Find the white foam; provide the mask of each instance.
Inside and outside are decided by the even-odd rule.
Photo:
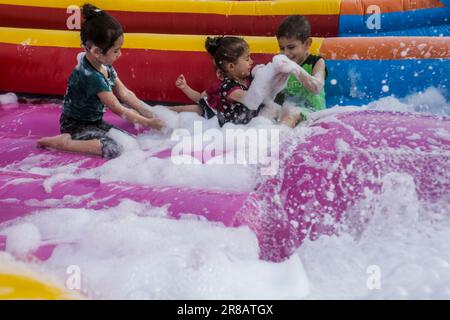
[[[18,99],[16,95],[17,94],[11,93],[8,93],[0,95],[0,106],[3,105],[12,104],[16,104],[18,103]]]
[[[167,108],[168,107],[160,106],[154,106],[152,107],[148,106],[149,110],[153,112],[154,116],[164,122],[166,128],[171,129],[179,128],[180,126],[180,118],[178,113]]]
[[[450,141],[450,132],[447,131],[441,128],[438,128],[434,130],[434,134],[440,138],[445,140]]]
[[[141,151],[123,153],[121,157],[109,161],[100,167],[92,169],[82,174],[81,177],[92,178],[98,178],[102,182],[123,181],[145,185],[158,186],[183,186],[195,188],[216,189],[225,189],[239,191],[251,191],[255,182],[255,172],[245,166],[236,164],[224,165],[202,164],[195,158],[186,156],[163,159],[152,157],[148,157]],[[180,159],[184,161],[179,165]],[[192,161],[187,161],[187,157]]]
[[[415,93],[401,99],[396,98],[392,96],[382,98],[368,104],[369,109],[373,109],[385,111],[412,112],[416,112],[440,115],[450,115],[450,102],[446,101],[445,97],[442,91],[433,87],[429,87],[423,92]]]
[[[81,65],[84,58],[86,54],[86,52],[81,52],[77,54],[77,63],[75,67],[78,70],[80,70]]]
[[[317,299],[450,299],[450,219],[444,212],[448,210],[448,204],[435,205],[421,202],[417,195],[414,181],[410,175],[392,172],[382,177],[382,187],[381,194],[375,194],[367,190],[365,199],[346,214],[354,213],[357,219],[370,216],[371,220],[362,233],[358,231],[345,232],[333,237],[322,237],[313,242],[308,240],[297,252],[303,263],[310,280],[312,290],[308,298]],[[374,285],[374,279],[380,286]]]
[[[61,174],[56,174],[51,176],[45,180],[44,181],[43,186],[45,190],[46,193],[51,193],[54,185],[62,182],[72,180],[77,178],[74,174],[66,173],[59,173]]]
[[[300,69],[298,65],[285,56],[280,54],[273,57],[272,61],[265,65],[258,65],[251,71],[254,78],[248,90],[245,95],[244,103],[250,110],[255,110],[264,102],[271,102],[275,97],[286,85],[289,74],[294,73]]]
[[[99,167],[83,171],[75,177],[100,179],[101,182],[108,182],[117,181],[154,186],[178,186],[207,189],[216,189],[240,191],[252,191],[257,182],[256,175],[259,163],[249,162],[250,154],[255,148],[253,144],[246,143],[242,146],[232,141],[232,134],[238,132],[232,130],[241,130],[241,134],[245,135],[247,131],[257,133],[259,129],[263,129],[267,132],[267,136],[258,136],[258,142],[267,139],[266,145],[262,143],[255,149],[258,155],[265,154],[269,155],[269,149],[273,140],[272,129],[279,133],[281,139],[288,134],[288,130],[264,117],[260,116],[255,118],[247,125],[236,125],[228,123],[221,128],[218,124],[216,119],[207,120],[194,113],[186,112],[179,115],[178,128],[172,133],[163,134],[156,132],[151,132],[141,135],[135,138],[113,129],[107,134],[123,147],[124,151],[120,157],[110,160]],[[206,133],[211,134],[213,129],[220,137],[220,141],[206,141]],[[153,155],[162,150],[170,150],[167,158],[154,157]],[[213,145],[217,155],[211,159],[206,150]],[[230,155],[245,155],[245,161],[241,162]],[[64,177],[57,177],[47,182],[51,186],[53,181],[58,181]],[[232,163],[226,162],[232,158],[237,160]],[[184,147],[181,151],[175,147]],[[174,139],[175,132],[179,138]]]
[[[79,265],[82,276],[82,289],[90,298],[107,299],[285,299],[387,299],[398,298],[420,299],[427,298],[450,299],[450,220],[448,216],[448,204],[435,205],[421,202],[416,193],[414,180],[408,175],[394,172],[381,177],[382,189],[379,195],[366,190],[366,197],[352,210],[359,216],[373,217],[363,232],[356,233],[351,230],[332,237],[323,236],[314,242],[307,240],[288,261],[278,265],[258,260],[258,247],[254,234],[246,228],[231,229],[187,215],[179,221],[168,218],[165,209],[152,208],[130,201],[124,201],[118,207],[99,211],[83,209],[53,209],[40,212],[20,223],[30,223],[39,229],[44,243],[61,243],[50,260],[43,264],[44,270],[64,280],[66,268],[70,265]],[[374,265],[381,272],[379,289],[368,286]],[[332,189],[325,194],[331,200],[337,196]]]
[[[336,139],[336,151],[343,152],[347,152],[351,151],[349,144],[344,141],[345,140],[338,138],[340,139]]]
[[[167,217],[164,209],[150,208],[128,201],[115,208],[98,211],[83,209],[55,209],[42,211],[22,222],[31,222],[42,235],[42,243],[64,243],[57,248],[53,257],[42,265],[48,273],[56,273],[64,279],[67,266],[74,264],[81,266],[83,287],[91,298],[210,299],[344,298],[357,299],[428,298],[450,299],[450,224],[448,203],[424,203],[418,198],[414,181],[409,175],[392,172],[384,177],[373,177],[382,181],[381,195],[376,195],[366,190],[365,198],[345,214],[357,213],[359,217],[373,217],[364,232],[356,233],[351,230],[332,237],[322,237],[313,242],[307,240],[291,259],[279,265],[258,260],[258,247],[254,234],[246,228],[231,229],[193,217],[187,213],[182,220],[174,220]],[[254,166],[208,166],[198,164],[187,166],[176,166],[168,159],[151,158],[155,152],[174,146],[168,135],[150,132],[133,138],[112,132],[112,136],[124,146],[125,154],[101,167],[87,171],[77,177],[89,176],[105,181],[121,181],[151,185],[177,185],[202,188],[220,188],[248,191],[255,186]],[[312,115],[312,121],[339,121],[335,116],[340,113],[367,109],[424,112],[448,115],[448,103],[438,89],[432,88],[421,94],[417,93],[405,99],[386,97],[361,108],[344,107],[325,110]],[[56,168],[38,167],[45,159],[35,156],[23,161],[21,169],[54,177],[46,182],[48,188],[61,178],[58,174],[73,173],[79,165]],[[195,113],[179,114],[179,127],[193,133],[193,120],[203,121],[204,129],[219,128],[216,119],[202,120]],[[92,198],[92,193],[79,197],[67,197],[63,199],[29,200],[25,204],[40,207],[79,203]],[[370,290],[367,285],[370,275],[367,271],[370,266],[378,266],[381,272],[381,289]],[[305,136],[324,133],[324,128],[299,126],[293,132],[300,141]],[[269,128],[276,127],[267,119],[258,116],[246,128]],[[350,151],[345,141],[336,141],[336,150],[342,154]],[[333,168],[331,164],[317,164],[333,170],[344,170],[346,174],[353,170],[351,162],[346,168]],[[448,140],[449,133],[437,127],[434,136]],[[331,202],[339,196],[335,190],[327,189],[324,193]],[[383,152],[405,154],[405,150],[384,148]],[[38,242],[32,240],[25,247],[20,239],[18,245],[28,250]],[[412,140],[420,139],[419,135],[413,133],[407,136]],[[407,150],[425,156],[431,154],[418,150]],[[305,162],[312,166],[311,158],[305,158]],[[229,123],[226,128],[235,127]],[[358,132],[351,132],[358,138]],[[0,226],[2,234],[5,226]],[[374,149],[369,152],[381,152]]]
[[[17,179],[13,179],[4,184],[3,184],[2,188],[4,188],[10,185],[16,185],[33,182],[37,180],[33,178],[15,178]]]
[[[28,253],[38,248],[41,240],[41,236],[38,228],[30,223],[20,223],[13,226],[9,227],[1,232],[7,236],[6,243],[6,251],[12,254],[17,256],[24,257]]]
[[[417,93],[410,95],[405,99],[406,103],[411,104],[415,111],[440,115],[450,115],[450,102],[446,101],[446,100],[443,94],[438,88],[430,87],[422,93]]]
[[[42,268],[48,272],[58,275],[63,279],[68,266],[79,266],[82,278],[82,289],[90,298],[105,299],[131,299],[135,298],[158,299],[270,299],[303,298],[309,293],[308,280],[299,257],[294,256],[283,263],[271,263],[259,260],[259,248],[255,236],[247,227],[235,228],[226,228],[220,224],[189,219],[178,221],[161,214],[162,209],[146,207],[128,200],[115,208],[97,211],[82,209],[53,209],[42,212],[24,219],[39,228],[43,238],[48,243],[64,243],[58,246],[51,259],[43,263]]]

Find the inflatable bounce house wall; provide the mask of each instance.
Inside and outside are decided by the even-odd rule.
[[[79,170],[101,166],[106,160],[35,149],[35,143],[40,136],[58,134],[59,106],[44,104],[37,105],[21,104],[15,107],[0,106],[0,147],[2,151],[0,179],[1,223],[34,212],[31,200],[40,201],[40,207],[65,207],[98,209],[114,206],[125,198],[155,206],[167,205],[174,218],[187,211],[230,226],[248,225],[256,234],[259,240],[262,260],[281,261],[290,256],[306,237],[314,239],[323,234],[332,234],[343,215],[362,199],[369,189],[374,193],[381,189],[381,177],[392,171],[406,173],[413,177],[419,198],[442,202],[450,199],[449,158],[450,142],[441,132],[450,132],[450,120],[438,116],[372,111],[342,113],[327,121],[316,121],[311,125],[322,129],[323,133],[300,140],[295,135],[282,145],[279,175],[265,179],[251,192],[200,190],[191,188],[147,186],[124,183],[102,183],[94,179],[81,179],[62,182],[48,194],[42,186],[47,176],[6,169],[30,156],[39,154],[44,156],[42,166],[59,166],[81,162]],[[247,38],[256,63],[265,63],[279,51],[274,33],[279,22],[287,15],[302,14],[309,18],[314,35],[312,52],[323,56],[327,62],[329,76],[326,83],[328,105],[361,105],[388,95],[399,97],[420,92],[431,86],[438,88],[448,97],[450,66],[450,1],[424,0],[409,1],[353,0],[203,1],[187,0],[183,1],[91,0],[93,4],[112,13],[122,22],[126,32],[123,54],[116,67],[123,81],[142,99],[159,103],[188,102],[173,84],[179,73],[185,74],[194,88],[203,89],[216,77],[204,48],[205,35],[238,34]],[[81,5],[86,1],[14,0],[0,0],[0,91],[51,97],[64,95],[68,77],[75,64],[80,48],[79,31],[67,29],[67,20],[74,12],[67,9],[70,5]],[[374,17],[370,8],[375,3],[381,11],[381,29],[368,29],[367,22]],[[35,252],[38,258],[45,259],[52,253],[52,245]],[[107,120],[133,131],[118,118],[108,114]],[[154,156],[164,158],[171,152],[163,152]],[[412,151],[418,148],[422,151],[420,156]],[[414,133],[421,139],[409,139]],[[73,196],[77,201],[64,201]]]
[[[307,16],[311,21],[314,39],[313,53],[322,55],[327,61],[330,76],[326,85],[328,105],[360,104],[392,94],[401,97],[413,92],[419,92],[430,86],[441,88],[448,93],[449,55],[449,26],[450,6],[442,1],[432,0],[410,1],[367,1],[353,0],[301,1],[293,0],[271,1],[185,1],[92,1],[97,5],[109,11],[123,23],[126,32],[123,56],[118,63],[117,68],[123,80],[144,100],[166,102],[187,102],[186,98],[173,84],[179,73],[185,74],[195,88],[204,89],[215,77],[204,47],[205,35],[220,34],[236,34],[245,36],[250,44],[254,59],[258,63],[268,62],[271,56],[279,51],[276,40],[273,36],[278,24],[286,15],[298,13]],[[71,71],[77,54],[81,50],[78,31],[67,31],[69,5],[81,5],[83,1],[31,1],[0,1],[0,39],[1,53],[0,66],[2,70],[0,90],[24,93],[63,95],[67,78]],[[370,5],[378,5],[380,12],[380,29],[372,28],[369,20],[373,17]],[[429,33],[421,31],[423,26]]]

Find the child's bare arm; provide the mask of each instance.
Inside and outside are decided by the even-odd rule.
[[[121,117],[133,123],[142,125],[159,130],[165,126],[159,119],[153,118],[148,118],[143,116],[131,109],[124,107],[112,92],[101,92],[97,94],[102,103],[112,111]]]
[[[204,92],[201,93],[193,89],[188,85],[186,80],[183,74],[181,74],[177,79],[175,84],[179,89],[183,91],[183,92],[188,98],[197,103],[205,94]]]
[[[238,89],[233,91],[228,95],[228,99],[239,102],[243,104],[245,104],[245,101],[246,91],[245,91],[241,89]]]
[[[145,117],[149,118],[153,118],[153,113],[149,109],[147,104],[138,98],[137,98],[135,94],[124,85],[118,77],[116,80],[116,84],[113,89],[113,91],[116,96],[120,101],[138,112]]]
[[[309,75],[303,68],[299,68],[295,74],[299,81],[309,90],[315,94],[319,94],[324,87],[325,79],[325,60],[321,59],[317,61],[312,72],[312,75]]]

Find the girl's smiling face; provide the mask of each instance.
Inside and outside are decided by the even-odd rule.
[[[282,37],[277,39],[279,44],[280,52],[285,55],[291,60],[297,63],[297,64],[301,64],[305,61],[309,54],[309,50],[312,42],[311,38],[309,38],[304,42],[292,37],[288,38],[286,37]]]

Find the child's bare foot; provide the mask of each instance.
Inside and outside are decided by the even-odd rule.
[[[170,107],[165,107],[169,110],[179,113],[184,111],[183,108],[185,106],[172,106]]]
[[[50,137],[46,137],[42,138],[37,141],[37,146],[43,148],[50,148],[55,149],[62,150],[66,149],[66,147],[71,138],[70,134],[65,133],[57,136]]]

